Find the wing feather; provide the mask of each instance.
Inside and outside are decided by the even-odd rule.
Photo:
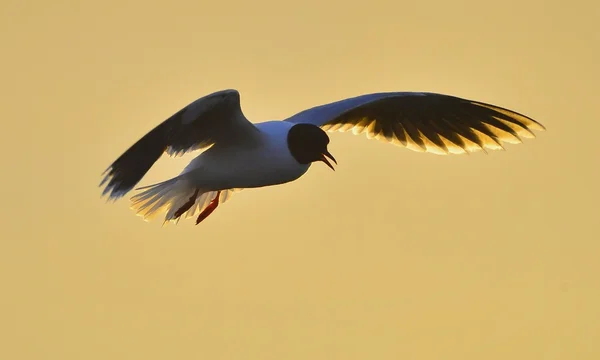
[[[415,92],[393,92],[368,94],[315,107],[296,114],[285,121],[296,123],[310,123],[321,127],[327,131],[352,131],[355,135],[366,133],[367,138],[397,144],[415,151],[442,154],[458,154],[480,151],[504,149],[503,143],[521,143],[523,138],[535,138],[534,130],[542,131],[546,128],[538,122],[520,113],[494,105],[443,94]]]
[[[165,152],[171,156],[179,156],[187,152],[204,149],[218,143],[237,143],[245,141],[252,141],[258,133],[258,129],[246,119],[241,110],[239,93],[235,90],[223,90],[198,99],[177,112],[150,131],[128,149],[107,168],[100,186],[106,185],[102,195],[108,195],[109,199],[115,200],[123,196],[134,187]]]

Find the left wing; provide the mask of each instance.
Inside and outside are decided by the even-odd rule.
[[[502,143],[522,143],[521,138],[535,138],[533,130],[544,131],[545,127],[534,120],[520,113],[493,105],[443,94],[415,92],[390,92],[363,95],[319,106],[300,112],[285,120],[294,123],[308,123],[316,125],[330,132],[352,130],[354,134],[366,133],[367,137],[401,145],[415,151],[443,154],[453,153],[458,154],[488,149],[503,149]]]
[[[156,126],[132,145],[105,170],[101,186],[105,185],[102,195],[108,195],[109,199],[115,200],[123,196],[135,186],[165,152],[174,157],[190,151],[202,149],[218,143],[222,144],[259,141],[259,130],[250,122],[246,118],[241,109],[239,91],[232,89],[215,92],[200,98],[189,104]]]

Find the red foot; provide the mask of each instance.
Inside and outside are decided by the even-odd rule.
[[[217,207],[219,204],[219,200],[221,191],[218,191],[216,196],[215,197],[209,204],[199,215],[196,221],[196,225],[197,225],[202,221],[208,217]]]

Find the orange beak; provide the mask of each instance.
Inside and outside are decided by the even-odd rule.
[[[332,165],[328,160],[327,158],[331,159],[337,166],[337,162],[333,156],[327,151],[326,152],[322,154],[322,156],[320,160],[333,170],[335,171],[334,167]]]

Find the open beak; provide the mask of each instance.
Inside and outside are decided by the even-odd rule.
[[[337,162],[333,156],[327,151],[326,152],[322,154],[321,161],[323,162],[329,167],[333,170],[335,171],[334,167],[332,165],[328,160],[327,158],[331,159],[337,166]]]

